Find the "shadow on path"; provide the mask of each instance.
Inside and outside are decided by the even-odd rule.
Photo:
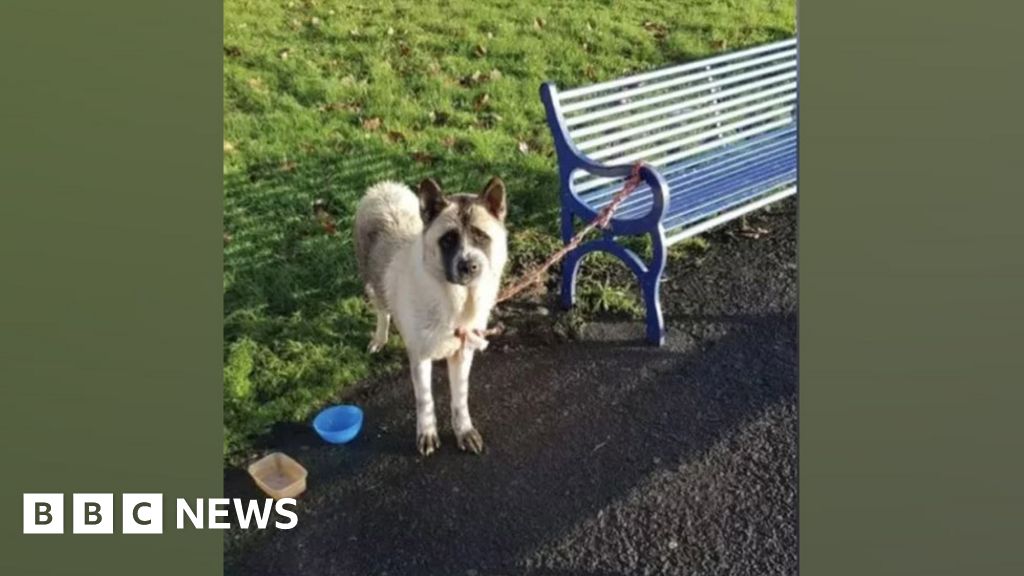
[[[522,558],[618,499],[652,473],[698,458],[715,442],[774,403],[796,396],[796,318],[792,313],[748,318],[730,324],[718,339],[691,339],[681,333],[662,350],[626,342],[588,342],[507,354],[483,353],[473,373],[474,420],[486,439],[487,452],[479,458],[457,452],[450,431],[443,427],[442,452],[424,460],[413,452],[413,399],[405,373],[383,378],[362,391],[356,400],[366,411],[366,427],[360,438],[346,447],[326,447],[302,427],[280,430],[268,441],[297,458],[310,470],[309,491],[299,500],[299,526],[291,531],[229,532],[225,570],[231,574],[466,574],[469,569],[481,574],[523,573]],[[225,477],[227,497],[256,497],[243,472],[231,472]],[[434,378],[441,421],[448,420],[445,372],[439,363]]]

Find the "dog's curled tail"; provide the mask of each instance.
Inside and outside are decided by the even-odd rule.
[[[358,204],[355,216],[354,236],[357,264],[360,276],[364,283],[380,291],[384,272],[389,262],[403,245],[413,240],[423,230],[419,210],[419,200],[413,191],[403,184],[386,180],[370,187]]]

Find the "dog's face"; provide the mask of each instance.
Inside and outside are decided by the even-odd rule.
[[[422,181],[418,190],[422,220],[424,225],[423,238],[425,266],[429,272],[438,278],[455,285],[472,286],[482,278],[500,274],[506,258],[507,235],[504,224],[506,212],[506,192],[504,183],[496,177],[490,180],[479,195],[453,194],[445,196],[436,181],[429,179]]]

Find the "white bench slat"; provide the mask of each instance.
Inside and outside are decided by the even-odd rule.
[[[657,92],[685,84],[690,84],[731,73],[757,67],[765,67],[774,62],[781,60],[793,60],[796,56],[796,50],[788,50],[749,60],[745,60],[718,68],[706,68],[699,72],[652,84],[643,85],[639,87],[612,94],[578,102],[562,105],[562,112],[567,115],[582,110],[598,107],[603,105],[620,101],[651,92]]]
[[[724,86],[729,86],[755,78],[762,77],[780,72],[795,71],[797,65],[795,59],[770,67],[758,69],[740,74],[722,77],[702,84],[641,100],[628,102],[612,107],[604,108],[588,113],[565,117],[565,124],[572,134],[572,128],[595,120],[662,103],[679,99],[703,92],[709,92]]]
[[[697,202],[705,194],[707,188],[716,186],[716,182],[733,179],[738,171],[745,169],[760,171],[770,169],[784,160],[786,153],[796,154],[796,139],[778,141],[772,145],[751,151],[740,157],[730,157],[720,162],[700,162],[701,168],[677,175],[669,187],[675,187],[663,222],[668,230],[673,221],[701,207]],[[638,194],[628,199],[620,205],[616,213],[617,218],[626,219],[637,218],[647,213],[653,205],[653,197],[649,194]],[[592,195],[587,200],[590,205],[603,207],[607,202],[597,202]],[[723,197],[716,195],[716,199]]]
[[[701,222],[695,226],[688,227],[673,235],[666,237],[665,242],[670,245],[682,240],[698,235],[719,225],[766,206],[787,197],[797,193],[797,186],[791,186],[747,204],[738,207]]]
[[[685,179],[687,174],[698,165],[719,164],[725,169],[737,162],[747,162],[783,149],[789,148],[795,145],[793,141],[787,138],[787,134],[781,133],[778,138],[767,142],[759,141],[749,141],[745,143],[739,143],[734,146],[725,146],[690,160],[673,165],[672,172],[664,175],[667,183],[671,189],[681,179]],[[619,189],[614,187],[606,187],[601,190],[582,195],[586,200],[588,204],[598,209],[602,208],[610,202]],[[628,216],[627,208],[635,203],[645,202],[650,205],[651,198],[636,200],[629,198],[620,205],[620,211]],[[704,171],[704,175],[715,175],[715,171]]]
[[[677,66],[639,74],[610,81],[576,88],[560,92],[560,102],[600,92],[610,91],[620,87],[648,81],[734,60],[768,52],[796,46],[796,39],[789,39],[691,62]]]
[[[797,86],[795,80],[798,74],[794,71],[788,73],[741,85],[682,102],[605,122],[580,128],[571,132],[571,136],[578,141],[577,147],[582,150],[635,134],[630,130],[641,130],[645,127],[654,127],[655,123],[613,133],[609,130],[663,116],[669,116],[664,122],[670,122],[676,119],[684,119],[682,115],[670,116],[670,114],[715,101],[749,92],[759,91],[746,97],[757,97],[761,95],[771,95],[789,90],[795,91]],[[607,132],[606,135],[588,140],[579,141],[581,137]],[[794,80],[794,82],[778,85],[779,81]],[[762,91],[757,90],[772,85],[776,85]]]
[[[656,166],[664,166],[697,154],[779,128],[794,123],[790,117],[780,120],[760,125],[740,133],[724,136],[708,143],[691,147],[683,151],[647,161],[647,163]],[[578,180],[574,182],[573,189],[579,194],[595,189],[605,184],[623,180],[620,178],[593,177],[585,182]]]
[[[742,137],[752,135],[743,128],[753,127],[785,114],[789,116],[795,109],[795,104],[752,116],[744,117],[737,121],[717,126],[713,129],[697,133],[687,137],[678,139],[638,152],[621,156],[615,158],[615,164],[628,164],[643,159],[649,163],[657,163],[664,160],[656,157],[658,154],[708,140],[717,136],[735,132]],[[710,144],[722,145],[716,137]],[[792,122],[791,118],[787,117],[782,123]]]
[[[754,102],[738,108],[729,105],[733,102],[727,102],[702,110],[693,117],[709,116],[705,119],[691,122],[673,122],[677,127],[670,129],[656,132],[644,137],[625,140],[621,143],[596,150],[587,154],[594,160],[603,160],[617,157],[619,153],[645,147],[650,144],[683,134],[700,130],[706,127],[721,124],[725,121],[769,109],[778,107],[796,100],[796,93],[790,92],[773,99]],[[792,111],[794,107],[789,107],[784,110]]]

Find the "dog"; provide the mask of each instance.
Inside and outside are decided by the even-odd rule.
[[[468,406],[469,375],[475,349],[483,349],[487,343],[480,338],[467,342],[465,336],[487,328],[490,312],[496,302],[507,257],[506,188],[501,178],[493,177],[479,194],[444,194],[435,179],[422,180],[416,193],[402,183],[382,182],[370,187],[358,204],[355,217],[355,247],[360,278],[376,315],[376,328],[368,348],[373,354],[388,342],[390,324],[393,319],[407,350],[416,403],[416,445],[420,454],[428,456],[440,447],[431,386],[432,361],[446,359],[451,393],[451,421],[459,449],[479,454],[483,449],[483,438],[473,425]]]

